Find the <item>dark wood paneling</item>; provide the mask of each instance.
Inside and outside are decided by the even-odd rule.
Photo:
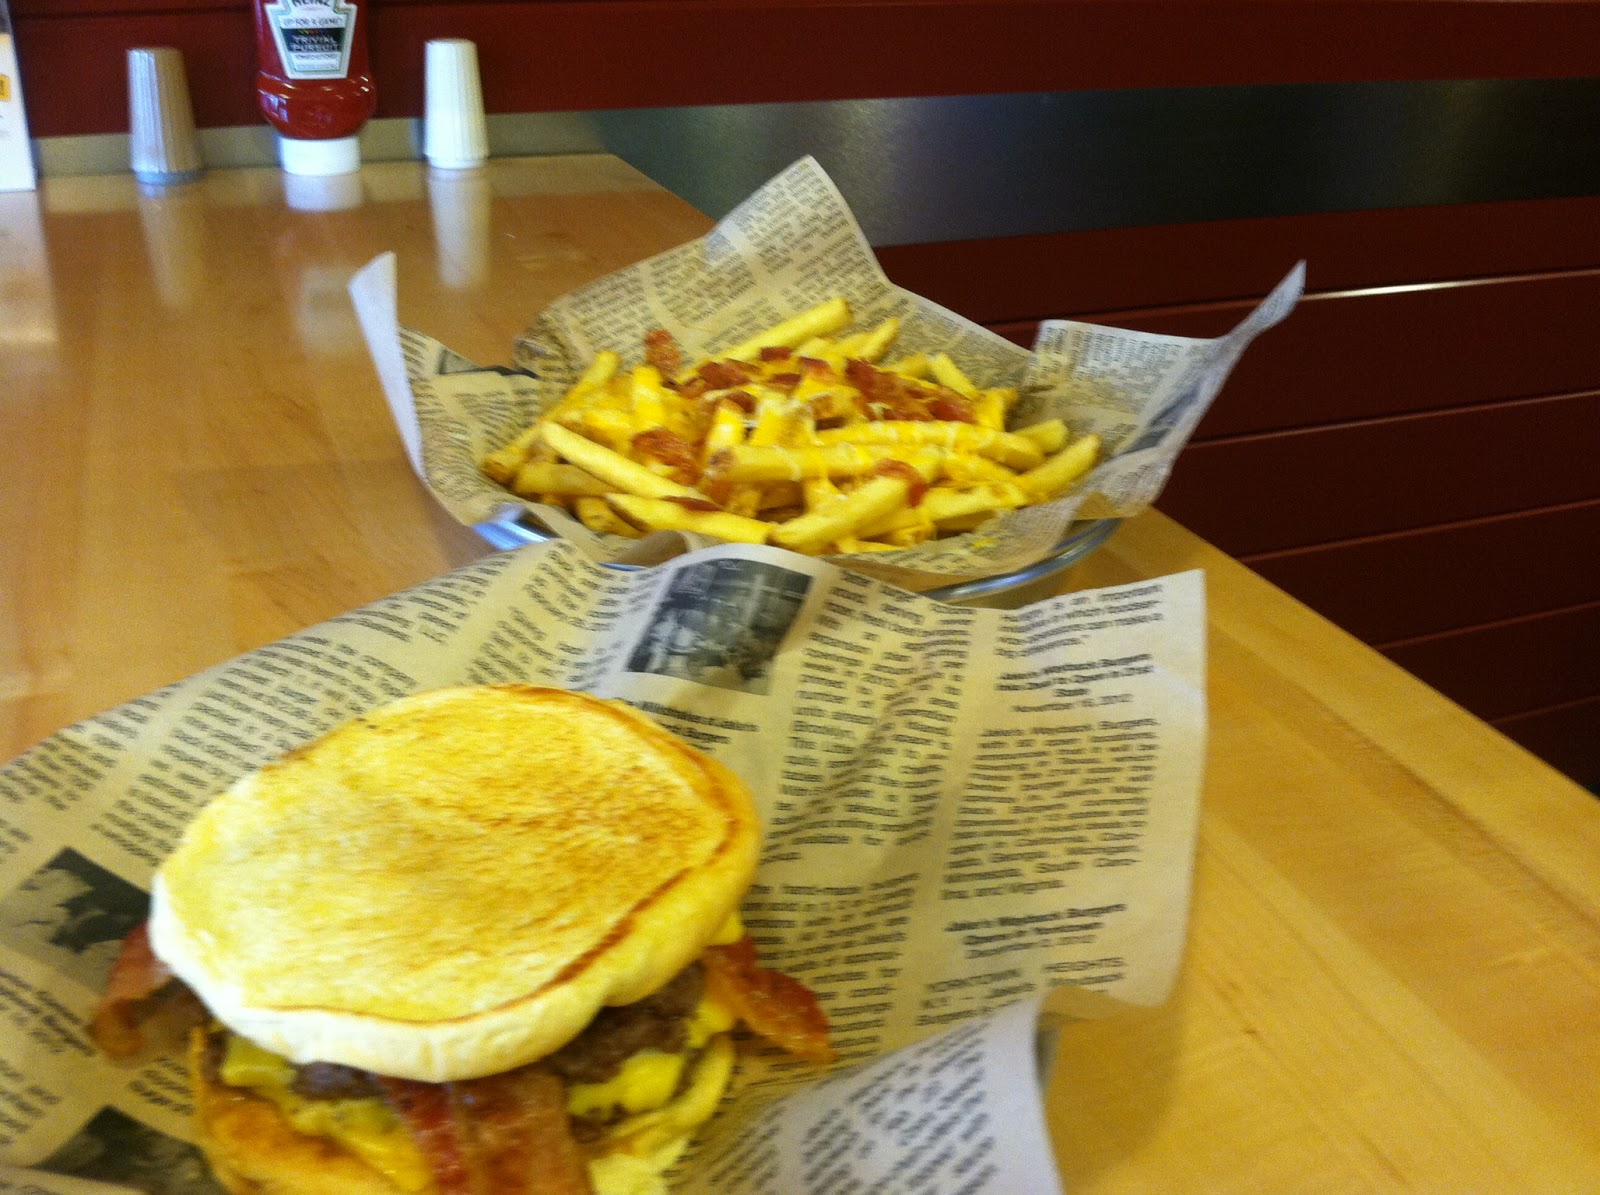
[[[1600,696],[1590,699],[1497,721],[1496,728],[1577,782],[1600,792]]]
[[[1528,615],[1553,608],[1600,602],[1600,501],[1245,558],[1247,565],[1368,643],[1380,643]]]
[[[1291,4],[1276,0],[1079,0],[1045,3],[1028,0],[763,0],[542,0],[538,3],[380,0],[373,5],[371,46],[382,116],[416,116],[421,111],[422,45],[429,37],[466,37],[478,43],[489,110],[507,112],[1085,89],[1382,80],[1576,77],[1594,72],[1593,46],[1600,43],[1600,6],[1576,0],[1513,4],[1482,0],[1327,0]],[[246,4],[174,0],[15,0],[12,7],[35,136],[104,132],[125,128],[125,101],[105,106],[102,80],[122,80],[125,49],[133,45],[170,44],[236,64],[253,52]],[[200,106],[227,125],[253,121],[245,74],[219,80],[223,91]],[[209,25],[218,36],[197,37],[194,24]],[[774,50],[793,54],[787,70]]]
[[[1231,554],[1242,556],[1600,498],[1600,472],[1594,462],[1600,440],[1600,392],[1496,404],[1453,411],[1329,425],[1310,430],[1241,437],[1192,444],[1181,454],[1158,506]]]
[[[182,51],[196,123],[201,127],[259,124],[253,87],[256,65],[249,7],[241,3],[228,11],[147,12],[29,21],[13,13],[30,133],[35,137],[127,131],[128,125],[126,50],[137,46],[172,46]]]
[[[1591,604],[1497,624],[1388,645],[1380,648],[1390,659],[1486,720],[1495,720],[1600,696],[1600,604]]]
[[[1196,435],[1199,439],[1454,407],[1512,398],[1600,389],[1600,338],[1594,327],[1600,307],[1600,268],[1572,272],[1447,284],[1394,291],[1340,292],[1308,295],[1286,322],[1262,336],[1246,353]],[[1164,334],[1210,337],[1229,330],[1249,311],[1252,301],[1122,314],[1104,321]],[[996,330],[1020,343],[1031,343],[1036,325],[999,325]]]
[[[1054,317],[1087,317],[1116,324],[1129,310],[1259,298],[1298,260],[1307,260],[1309,284],[1319,292],[1600,267],[1600,198],[1587,197],[1315,214],[884,247],[877,252],[887,274],[899,284],[986,324]]]

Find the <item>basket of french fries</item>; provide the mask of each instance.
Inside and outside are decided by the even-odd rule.
[[[553,302],[514,346],[514,369],[482,369],[419,334],[388,328],[372,311],[393,311],[392,280],[376,262],[351,284],[384,385],[420,475],[451,512],[497,541],[560,536],[616,563],[661,558],[663,535],[683,548],[726,542],[761,544],[828,559],[907,587],[948,597],[999,592],[1068,566],[1155,498],[1180,449],[1248,341],[1290,311],[1301,287],[1298,268],[1235,332],[1215,340],[1191,340],[1063,321],[1045,322],[1031,351],[893,284],[883,273],[841,196],[815,162],[806,158],[776,177],[703,237],[590,284]]]

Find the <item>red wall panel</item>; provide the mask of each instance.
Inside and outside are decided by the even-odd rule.
[[[1165,511],[1234,555],[1246,556],[1300,546],[1600,498],[1600,471],[1593,466],[1600,429],[1600,392],[1377,420],[1333,424],[1314,429],[1194,443],[1182,453],[1158,505]]]
[[[1246,564],[1365,641],[1378,644],[1600,600],[1600,500],[1244,558]],[[1599,647],[1594,664],[1600,670]]]
[[[1528,750],[1581,783],[1586,783],[1600,794],[1600,696],[1496,721],[1494,726]]]
[[[1484,719],[1507,718],[1548,707],[1584,701],[1597,696],[1597,671],[1600,667],[1600,604],[1592,604],[1386,646],[1383,654]]]
[[[373,1],[371,48],[383,116],[420,115],[422,44],[430,37],[465,37],[478,42],[489,110],[505,112],[1088,89],[1377,80],[1576,77],[1594,72],[1593,47],[1600,42],[1600,6],[1577,0],[1509,4],[1480,0],[1135,0],[701,0]],[[201,104],[201,123],[249,124],[249,74],[230,69],[251,55],[251,36],[243,0],[13,0],[12,7],[35,136],[117,131],[126,128],[125,99],[110,104],[102,81],[120,82],[127,47],[171,44],[184,50],[192,71],[211,76],[194,55],[216,55],[218,90]]]
[[[1600,196],[1331,213],[1098,230],[879,248],[877,256],[892,280],[976,320],[993,324],[1069,316],[1117,325],[1141,309],[1258,299],[1298,260],[1306,260],[1312,293],[1600,267]]]
[[[1596,312],[1600,312],[1600,268],[1568,272],[1435,285],[1395,291],[1376,290],[1309,295],[1286,322],[1262,336],[1247,352],[1197,434],[1199,439],[1470,405],[1511,398],[1600,389],[1600,336],[1595,333]],[[1173,335],[1214,336],[1234,326],[1254,304],[1250,300],[1154,311],[1123,313],[1114,320],[1117,325]],[[1031,342],[1036,324],[998,326],[996,330],[1021,343]]]

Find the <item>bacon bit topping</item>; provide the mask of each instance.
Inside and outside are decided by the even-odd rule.
[[[826,360],[802,356],[798,361],[804,372],[817,377],[828,377],[832,375],[832,367]]]
[[[882,371],[859,359],[851,359],[846,362],[846,377],[860,394],[858,405],[869,420],[888,419],[914,421],[927,421],[932,418],[919,392],[905,379],[889,371]]]
[[[682,369],[682,353],[673,335],[668,330],[657,328],[647,333],[644,338],[644,352],[646,363],[656,368],[664,378],[672,378]]]
[[[697,375],[681,382],[666,377],[663,382],[664,387],[674,391],[686,400],[696,401],[702,398],[711,388],[704,379]]]
[[[89,1034],[105,1053],[114,1058],[129,1058],[142,1048],[143,1038],[140,1027],[145,1003],[174,979],[172,973],[151,951],[148,936],[148,923],[143,923],[126,936],[108,977],[107,986],[88,1026]]]
[[[846,362],[846,376],[859,393],[857,406],[868,420],[881,420],[977,422],[973,404],[962,395],[945,387],[930,388],[889,371],[879,370],[862,360],[852,358]]]
[[[755,1033],[795,1055],[816,1062],[829,1062],[836,1056],[828,1037],[828,1020],[813,991],[791,976],[760,966],[753,941],[747,935],[734,944],[710,947],[701,959],[706,971],[708,993],[732,1010]]]
[[[748,367],[737,361],[711,361],[703,364],[698,368],[698,373],[712,389],[731,388],[751,381],[754,375]]]
[[[679,475],[678,480],[690,484],[698,475],[698,460],[693,447],[681,436],[665,428],[651,428],[637,434],[631,439],[631,447],[640,455],[650,457],[672,467]]]
[[[725,478],[703,477],[699,488],[718,509],[725,509],[727,503],[732,496],[735,484]]]
[[[927,410],[934,420],[951,421],[976,424],[977,420],[975,410],[970,400],[954,391],[942,388],[927,401]]]
[[[756,407],[756,398],[748,391],[737,389],[729,389],[718,393],[716,397],[717,401],[728,401],[746,414],[752,414]]]
[[[767,379],[768,384],[780,389],[791,390],[802,380],[803,374],[795,372],[786,372],[780,374],[776,374]]]
[[[792,350],[785,346],[768,346],[760,349],[759,355],[760,361],[767,362],[786,360],[792,355]]]
[[[921,472],[913,466],[905,462],[892,459],[885,459],[874,465],[870,475],[898,478],[906,482],[908,488],[907,505],[913,507],[920,505],[926,493],[929,483]]]

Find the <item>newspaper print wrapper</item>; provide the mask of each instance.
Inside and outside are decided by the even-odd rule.
[[[676,557],[651,570],[621,571],[591,562],[575,544],[555,541],[496,554],[267,646],[59,732],[0,769],[0,1191],[78,1191],[43,1172],[161,1192],[216,1192],[189,1141],[189,1091],[180,1047],[116,1063],[95,1049],[85,1031],[122,937],[146,917],[151,876],[197,810],[239,777],[374,706],[419,690],[457,683],[537,683],[625,700],[738,771],[753,789],[764,826],[762,864],[741,913],[765,963],[807,982],[826,1007],[840,1061],[827,1069],[745,1042],[731,1097],[682,1166],[676,1189],[706,1192],[897,1190],[1053,1195],[1058,1185],[1040,1103],[1037,1034],[1060,1019],[1163,1001],[1175,979],[1185,938],[1205,740],[1204,594],[1199,572],[1056,597],[1015,612],[953,607],[820,561],[763,547],[722,546]],[[1064,1026],[1061,1075],[1069,1083],[1071,1024]],[[916,1173],[915,1188],[880,1179]]]
[[[859,329],[893,316],[903,320],[894,353],[947,352],[979,387],[1016,386],[1021,393],[1009,421],[1014,428],[1059,416],[1076,435],[1099,434],[1104,458],[1079,486],[1062,498],[997,517],[973,532],[899,550],[831,558],[914,591],[1012,572],[1047,556],[1076,520],[1128,517],[1154,503],[1180,451],[1250,341],[1290,313],[1304,285],[1301,264],[1232,332],[1213,340],[1166,336],[1068,321],[1044,322],[1031,352],[888,280],[839,191],[809,156],[781,172],[702,237],[609,275],[553,301],[514,346],[512,367],[488,368],[472,363],[426,335],[397,326],[393,255],[381,256],[353,277],[350,289],[375,364],[415,470],[442,504],[463,524],[502,522],[523,514],[601,559],[627,557],[633,542],[594,534],[564,511],[517,498],[479,473],[479,463],[559,401],[600,349],[618,352],[626,369],[641,361],[644,334],[659,327],[673,333],[688,360],[700,360],[836,295],[848,297]],[[691,549],[711,542],[688,535],[672,537]]]

